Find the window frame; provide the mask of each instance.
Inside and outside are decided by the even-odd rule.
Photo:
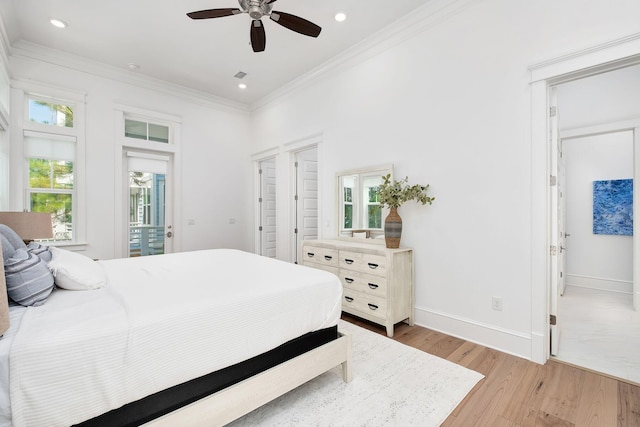
[[[17,80],[13,82],[12,95],[12,108],[22,113],[13,115],[12,141],[11,160],[12,179],[9,204],[11,210],[30,210],[30,197],[32,193],[38,193],[49,192],[59,194],[61,190],[55,189],[30,188],[29,178],[29,158],[42,158],[29,155],[26,142],[28,137],[36,137],[71,140],[75,141],[75,154],[73,159],[66,159],[73,161],[73,189],[71,193],[72,201],[72,240],[52,240],[51,244],[57,246],[67,246],[86,245],[86,212],[85,190],[86,186],[85,143],[85,93],[72,90],[53,87],[35,82]],[[68,127],[29,121],[29,100],[35,100],[49,103],[66,105],[73,108],[73,127]]]

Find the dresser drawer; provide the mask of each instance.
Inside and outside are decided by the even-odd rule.
[[[321,264],[306,262],[306,261],[302,263],[305,266],[317,269],[326,271],[335,275],[339,277],[339,268]]]
[[[363,312],[375,317],[382,319],[386,319],[386,313],[387,309],[386,300],[381,298],[348,289],[344,289],[343,294],[342,306],[345,311],[350,312],[353,310]]]
[[[334,249],[321,247],[311,246],[303,246],[303,252],[302,254],[304,263],[311,263],[328,266],[334,267],[338,267],[338,250]]]
[[[340,269],[338,275],[342,282],[344,288],[376,296],[380,298],[386,298],[387,294],[387,279],[382,277],[358,272],[354,270]]]
[[[387,273],[387,259],[385,256],[354,252],[341,250],[339,256],[339,267],[342,269],[352,270],[368,274],[386,277]]]

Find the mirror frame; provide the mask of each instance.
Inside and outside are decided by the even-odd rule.
[[[393,163],[388,164],[378,165],[347,170],[336,173],[336,190],[335,199],[336,205],[335,207],[336,229],[335,233],[338,240],[343,240],[356,241],[370,243],[385,244],[385,240],[382,238],[362,238],[343,235],[343,231],[341,214],[342,208],[342,197],[343,193],[341,181],[341,178],[345,176],[356,175],[370,175],[379,174],[381,177],[387,174],[391,174],[391,179],[393,179],[394,172]],[[383,219],[388,209],[382,207]],[[361,230],[367,230],[365,227]],[[383,231],[381,235],[385,235]]]

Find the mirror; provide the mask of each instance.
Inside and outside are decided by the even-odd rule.
[[[384,243],[384,220],[389,210],[380,207],[377,197],[377,191],[382,181],[382,176],[389,174],[393,175],[393,164],[388,164],[374,167],[355,169],[337,173],[336,205],[337,225],[337,233],[339,238],[347,238],[366,239]]]

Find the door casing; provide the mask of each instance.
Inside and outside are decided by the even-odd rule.
[[[531,238],[531,316],[532,320],[531,343],[531,360],[543,364],[550,358],[550,314],[551,278],[555,268],[552,261],[551,210],[552,205],[550,185],[550,177],[553,173],[551,158],[549,109],[551,105],[551,88],[557,84],[640,63],[640,33],[551,60],[530,66],[531,120]],[[638,262],[637,239],[634,239],[634,275],[636,274]],[[638,301],[639,294],[634,291],[634,301]],[[635,135],[635,147],[638,148],[638,135]],[[634,197],[638,195],[634,188]],[[634,205],[634,216],[637,209]],[[639,166],[636,161],[636,171]]]

